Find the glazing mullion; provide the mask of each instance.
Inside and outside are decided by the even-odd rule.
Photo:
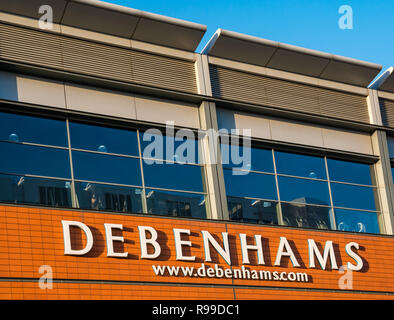
[[[275,157],[275,153],[274,149],[271,149],[272,151],[273,166],[274,170],[274,174],[275,178],[277,195],[278,201],[278,224],[280,225],[284,225],[283,217],[282,213],[282,209],[280,197],[279,186],[277,170],[276,165]]]
[[[77,208],[79,207],[78,200],[75,189],[75,183],[73,166],[72,155],[71,142],[69,124],[69,120],[70,119],[66,118],[66,122],[67,138],[68,143],[69,159],[70,163],[71,179],[71,191],[72,207]]]
[[[148,210],[146,196],[146,191],[144,178],[143,163],[142,153],[140,139],[140,133],[139,129],[136,130],[137,134],[138,150],[139,154],[141,175],[142,189],[142,197],[141,201],[142,205],[142,212],[144,213],[148,213]]]
[[[331,227],[332,230],[336,230],[337,229],[336,224],[334,208],[332,196],[331,185],[329,173],[328,168],[327,157],[324,157],[326,173],[328,185],[329,194],[331,207],[330,217],[331,223],[332,224]]]

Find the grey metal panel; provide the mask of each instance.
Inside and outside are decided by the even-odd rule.
[[[386,91],[394,93],[394,67],[390,67],[383,73],[372,83],[370,87],[381,91]]]
[[[214,36],[211,38],[204,48],[203,53],[212,56],[239,61],[244,63],[262,66],[329,80],[365,87],[371,82],[380,71],[383,66],[376,64],[367,62],[300,47],[271,41],[266,39],[259,38],[225,30],[218,29]]]
[[[394,93],[394,74],[391,74],[386,80],[379,88],[379,90],[386,91]]]
[[[38,18],[43,14],[39,14],[39,10],[40,6],[44,5],[48,5],[52,7],[53,11],[53,23],[59,23],[64,11],[67,1],[65,0],[6,0],[2,0],[0,3],[0,11],[2,11],[32,18]]]
[[[53,8],[54,18],[54,22],[73,27],[81,28],[92,31],[104,33],[129,39],[133,39],[156,44],[187,51],[194,51],[199,44],[206,30],[206,26],[200,24],[172,18],[101,1],[90,0],[3,0],[0,3],[0,11],[25,16],[32,18],[39,18],[38,8],[42,5],[49,5]]]
[[[78,39],[62,35],[4,24],[0,24],[0,58],[50,68],[58,69],[75,73],[128,82],[138,83],[146,85],[193,93],[197,93],[197,81],[195,71],[194,62],[172,58],[110,45]]]
[[[337,81],[358,86],[367,87],[370,83],[377,75],[380,71],[380,69],[357,65],[346,63],[346,62],[331,60],[330,62],[323,72],[320,77],[323,79]]]
[[[306,74],[310,76],[318,77],[324,69],[330,60],[324,57],[319,56],[309,55],[291,50],[279,48],[274,55],[267,65],[267,67],[301,74]]]
[[[379,97],[379,102],[382,119],[383,124],[386,126],[390,127],[394,127],[394,101],[386,99],[380,98]]]
[[[81,28],[97,32],[100,32],[127,38],[131,38],[132,35],[138,23],[139,17],[124,13],[81,3],[69,2],[63,18],[61,22],[65,25]]]
[[[213,65],[210,65],[210,71],[213,96],[221,98],[234,100],[296,111],[342,119],[369,123],[369,118],[366,97],[359,95],[342,92],[279,79],[272,78],[229,69]]]
[[[205,31],[177,25],[161,21],[154,20],[146,18],[142,18],[139,23],[132,37],[132,39],[179,49],[189,51],[195,51]]]
[[[249,63],[261,66],[265,66],[275,51],[277,47],[254,42],[250,42],[240,39],[225,36],[221,36],[216,40],[217,44],[209,51],[209,55],[214,56],[225,58],[242,62],[249,61]],[[240,47],[243,50],[239,50]]]
[[[46,32],[33,30],[4,24],[0,24],[0,58],[48,67],[58,68],[62,68],[61,49],[60,40],[58,35]]]

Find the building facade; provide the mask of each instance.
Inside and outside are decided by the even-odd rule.
[[[219,29],[208,42],[201,53],[195,52],[206,30],[205,26],[97,1],[85,0],[47,0],[44,9],[40,0],[16,0],[0,3],[0,215],[1,219],[0,298],[9,299],[392,299],[394,295],[394,189],[392,171],[394,155],[394,79],[392,67],[374,81],[382,67],[376,64],[302,48]],[[52,24],[42,20],[43,12],[53,14]]]

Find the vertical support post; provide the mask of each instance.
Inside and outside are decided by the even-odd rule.
[[[393,235],[394,233],[394,204],[393,179],[391,171],[390,159],[387,141],[387,137],[385,132],[377,129],[371,136],[374,153],[379,155],[380,159],[374,164],[375,178],[380,202],[381,212],[379,219],[380,228],[382,233]]]
[[[379,225],[382,233],[393,235],[394,233],[394,218],[393,214],[394,210],[394,202],[393,179],[391,171],[390,157],[387,139],[386,132],[381,130],[376,130],[371,136],[371,138],[374,154],[379,156],[379,160],[375,163],[374,168],[375,179],[377,187],[377,192],[379,200],[381,213],[379,217]],[[368,95],[367,100],[370,123],[376,125],[383,125],[380,109],[379,100],[377,90],[373,89],[368,89]]]
[[[202,154],[204,161],[205,176],[208,196],[209,214],[210,219],[228,220],[229,218],[225,193],[224,179],[223,170],[221,164],[221,160],[220,147],[218,139],[218,126],[216,114],[216,106],[214,102],[203,101],[199,108],[200,126],[201,130],[205,133],[200,142]],[[212,96],[212,92],[210,82],[208,61],[207,56],[198,54],[195,65],[199,94],[207,96]]]

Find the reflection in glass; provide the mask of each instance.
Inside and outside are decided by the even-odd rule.
[[[186,136],[176,136],[176,132],[174,137],[164,135],[158,129],[140,133],[141,155],[147,159],[156,159],[172,161],[183,163],[189,163],[196,164],[201,163],[201,157],[198,140],[196,140],[192,131],[186,129],[183,131],[189,134]]]
[[[331,227],[329,215],[331,209],[327,207],[312,206],[303,204],[287,203],[281,203],[283,220],[285,225],[299,227],[321,229],[330,229]]]
[[[277,170],[278,174],[284,174],[317,179],[326,179],[326,171],[324,158],[320,157],[313,156],[303,155],[292,153],[281,152],[275,151],[275,158]]]
[[[142,213],[142,198],[143,192],[141,188],[121,187],[110,185],[81,182],[76,182],[75,185],[78,204],[79,208],[99,210],[107,210],[121,212]]]
[[[373,185],[371,177],[371,168],[373,167],[368,164],[359,163],[347,161],[337,160],[331,159],[327,159],[327,162],[330,179],[332,181],[336,181],[361,184],[369,185]]]
[[[221,148],[222,163],[224,168],[235,168],[254,171],[267,172],[273,173],[274,171],[272,152],[272,150],[252,147],[252,148],[243,146],[233,145],[222,143]]]
[[[189,165],[163,162],[162,164],[147,164],[143,159],[143,165],[145,184],[147,187],[151,187],[171,189],[203,192],[203,184],[202,180],[203,174],[203,167],[196,165]]]
[[[375,196],[376,189],[373,187],[367,187],[336,183],[331,183],[331,187],[333,202],[334,206],[340,207],[360,209],[369,210],[376,210],[375,201]]]
[[[289,177],[278,176],[279,189],[280,195],[282,201],[294,202],[303,203],[325,205],[330,205],[330,200],[328,188],[328,182],[324,181],[318,181],[302,179],[295,178]]]
[[[340,209],[334,209],[335,214],[335,218],[338,230],[347,231],[358,232],[379,233],[379,228],[377,216],[376,212],[368,212],[352,210]]]
[[[139,155],[137,137],[136,131],[93,125],[85,124],[74,122],[69,122],[70,130],[71,147],[74,148],[95,151],[138,156]]]
[[[227,196],[244,197],[267,199],[277,200],[277,196],[275,176],[273,175],[258,173],[250,172],[234,171],[234,172],[230,169],[224,169],[223,171],[224,173],[225,185]],[[233,173],[246,173],[243,175],[237,175]]]
[[[152,214],[199,218],[206,218],[206,202],[205,195],[199,194],[186,193],[147,189],[146,192],[146,198],[148,210],[148,213]]]
[[[67,147],[67,139],[66,120],[61,120],[49,119],[40,117],[0,112],[0,140],[6,140],[16,142],[26,142],[49,145]]]
[[[234,197],[227,197],[228,208],[230,220],[263,224],[278,224],[278,220],[277,216],[278,210],[278,203],[274,201],[256,200]]]
[[[76,151],[72,151],[74,175],[75,179],[122,184],[141,186],[142,184],[141,180],[140,165],[139,159],[117,156]]]
[[[59,180],[38,178],[22,176],[0,174],[0,201],[10,203],[37,204],[58,207],[71,207],[71,185],[70,181]]]
[[[0,156],[0,172],[6,173],[38,175],[52,177],[71,178],[69,156],[68,150],[59,149],[36,146],[4,142],[0,142],[0,154],[4,156]]]

